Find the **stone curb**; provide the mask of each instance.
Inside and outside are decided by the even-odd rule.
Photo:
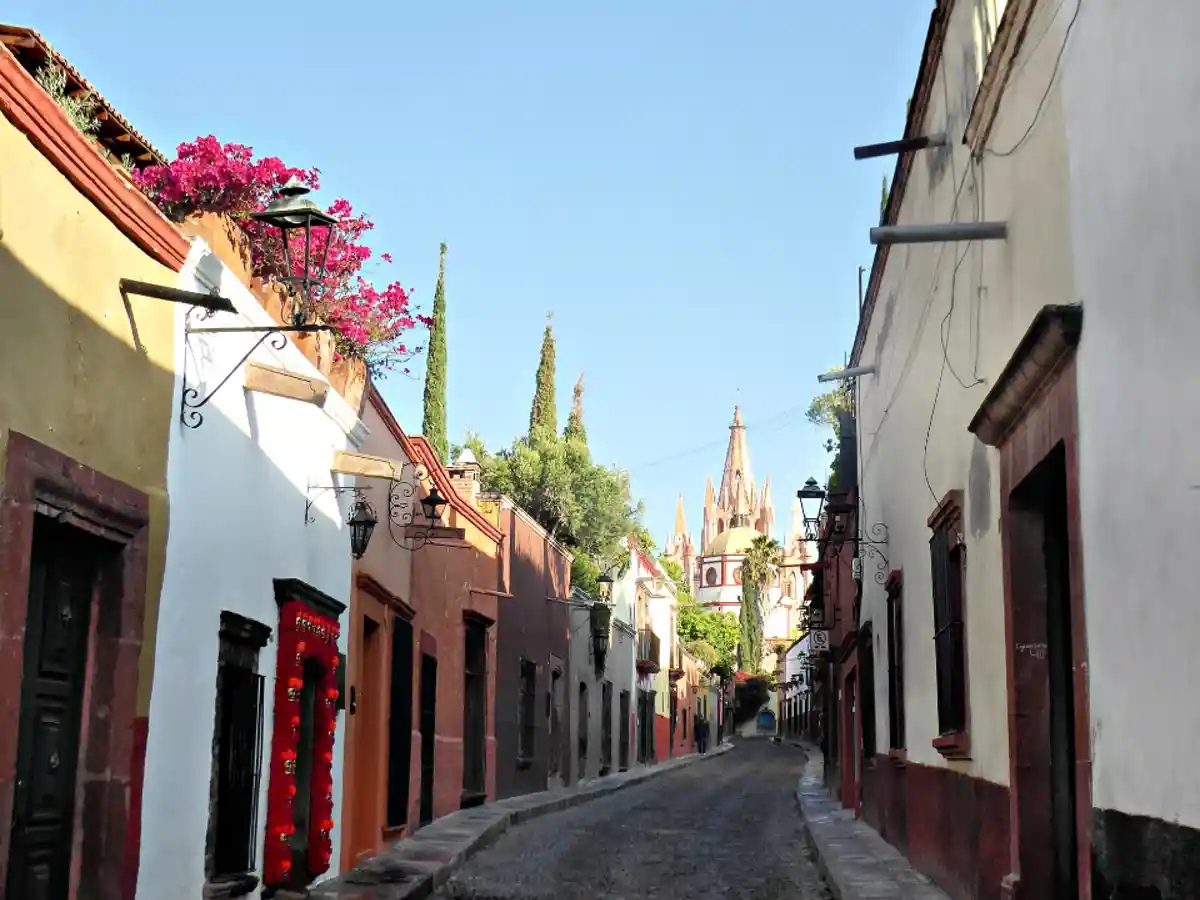
[[[700,760],[720,756],[734,748],[730,742],[715,747],[704,756],[694,753],[650,767],[637,769],[587,781],[573,788],[542,792],[516,797],[447,815],[369,859],[355,869],[336,878],[313,886],[310,897],[334,900],[424,900],[444,885],[469,858],[486,847],[513,825],[576,806],[692,764]]]
[[[818,868],[837,900],[949,900],[948,896],[912,867],[908,860],[873,829],[835,801],[824,786],[823,756],[815,746],[804,744],[808,757],[803,773],[796,786],[795,795],[803,815],[803,828],[815,848]]]

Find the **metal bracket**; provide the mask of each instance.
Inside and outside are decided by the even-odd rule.
[[[438,544],[431,536],[433,526],[424,520],[424,512],[419,513],[423,524],[416,524],[419,510],[418,490],[421,479],[428,473],[425,465],[406,462],[388,484],[388,531],[393,543],[405,550],[415,552],[428,544]]]
[[[305,525],[316,523],[316,518],[312,511],[317,498],[326,491],[331,491],[337,496],[349,493],[357,499],[365,499],[364,492],[370,486],[314,485],[310,483],[306,486],[305,501]]]
[[[218,310],[211,307],[192,306],[185,320],[185,346],[191,334],[217,334],[232,333],[258,334],[258,338],[237,363],[206,396],[201,397],[199,390],[188,386],[186,358],[182,370],[180,421],[186,428],[197,429],[203,422],[203,415],[200,411],[243,365],[258,348],[269,339],[272,347],[279,352],[286,348],[288,334],[309,334],[331,330],[329,325],[275,326],[197,327],[192,325],[192,316],[198,313],[200,322],[212,317]]]

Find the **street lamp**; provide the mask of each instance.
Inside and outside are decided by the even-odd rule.
[[[441,520],[447,502],[438,492],[436,486],[431,486],[429,492],[420,502],[423,513],[431,528],[436,526]]]
[[[355,500],[347,521],[350,531],[350,539],[353,559],[361,559],[365,553],[378,520],[373,508],[364,498],[360,497]]]
[[[597,579],[597,585],[599,594],[601,600],[607,602],[609,599],[614,581],[606,569]]]
[[[825,499],[826,493],[813,477],[809,477],[797,494],[800,503],[806,539],[811,541],[818,539],[820,518]]]
[[[262,212],[252,213],[250,217],[279,231],[282,244],[284,273],[279,279],[296,293],[296,301],[291,314],[292,326],[299,327],[306,324],[311,311],[314,284],[319,285],[323,280],[337,220],[323,211],[312,201],[304,196],[311,190],[294,176],[279,190],[279,194]],[[291,238],[303,234],[303,257],[299,275],[295,275],[291,255]],[[319,251],[319,264],[313,269],[317,250],[313,245],[313,226],[325,229],[324,247]]]

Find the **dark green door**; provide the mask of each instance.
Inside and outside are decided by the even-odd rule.
[[[420,700],[419,717],[421,733],[421,781],[419,821],[421,825],[427,824],[433,820],[435,760],[436,703],[437,687],[437,658],[427,654],[422,654],[420,678]]]
[[[5,896],[27,900],[68,900],[73,838],[75,788],[87,659],[90,610],[96,581],[95,543],[83,532],[38,516],[34,531],[26,628],[12,825]]]

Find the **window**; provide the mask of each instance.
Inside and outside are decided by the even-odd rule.
[[[902,574],[897,570],[892,572],[887,583],[887,616],[888,630],[887,653],[888,675],[889,732],[889,745],[892,750],[903,750],[905,746],[904,647]]]
[[[706,586],[715,586],[718,582],[718,573],[716,567],[707,567],[705,574],[705,580]]]
[[[938,720],[940,734],[943,738],[966,733],[967,727],[966,654],[964,624],[964,596],[965,550],[961,534],[962,514],[962,491],[951,491],[940,504],[928,522],[934,533],[930,541],[934,614]],[[949,741],[935,741],[940,751],[955,750]]]
[[[536,664],[528,660],[521,660],[520,665],[519,703],[518,710],[519,724],[517,762],[525,762],[533,759],[535,748],[536,678]]]
[[[209,879],[222,881],[234,876],[248,876],[256,867],[256,824],[263,749],[264,677],[257,672],[259,651],[271,634],[270,627],[230,612],[222,612],[221,620],[217,681],[209,835],[206,866]]]

